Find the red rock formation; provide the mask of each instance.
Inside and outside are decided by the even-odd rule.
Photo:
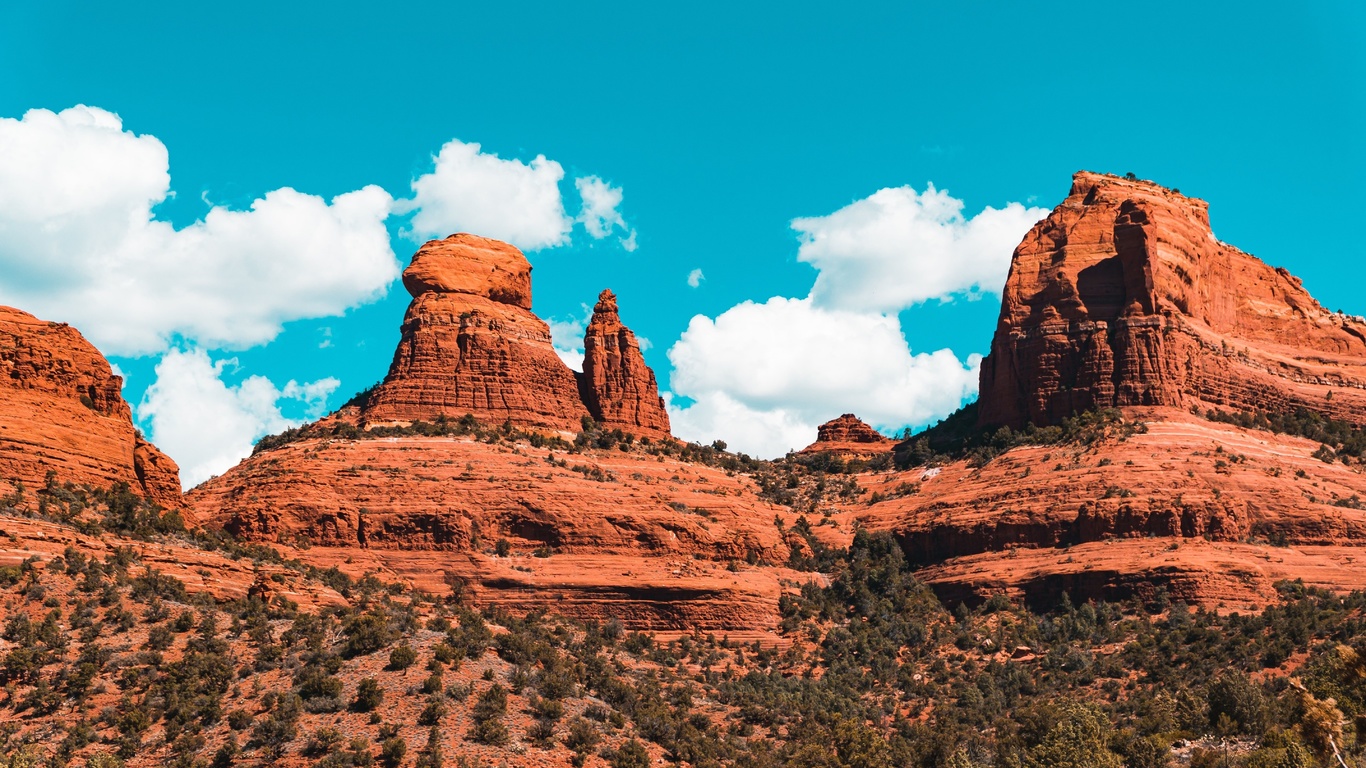
[[[670,436],[670,424],[653,372],[645,363],[636,336],[621,322],[615,295],[608,289],[600,294],[585,334],[583,372],[580,382],[581,397],[589,412],[598,423],[607,429],[618,428],[635,435],[656,438]]]
[[[442,415],[456,419],[468,413],[491,424],[510,420],[519,425],[577,431],[588,412],[580,401],[575,376],[553,351],[548,325],[531,313],[530,265],[518,250],[507,244],[467,234],[460,234],[427,243],[416,253],[402,280],[413,297],[402,326],[402,337],[385,380],[362,402],[361,419],[372,422],[431,420]]]
[[[1303,408],[1366,424],[1366,323],[1324,310],[1291,275],[1214,239],[1204,203],[1149,182],[1078,172],[1068,198],[1030,232],[1015,251],[992,350],[982,367],[978,425],[1050,424],[1091,407],[1118,407],[1145,426],[1067,444],[1016,447],[1002,454],[889,476],[859,478],[878,502],[848,511],[869,527],[893,531],[925,579],[949,597],[983,596],[1002,590],[1049,602],[1066,589],[1076,596],[1113,598],[1152,594],[1160,587],[1183,599],[1240,608],[1274,600],[1274,581],[1287,577],[1338,589],[1358,588],[1366,570],[1354,564],[1366,543],[1366,479],[1359,466],[1320,461],[1316,442],[1208,421],[1190,412],[1210,408],[1278,412]]]
[[[287,545],[309,543],[295,554],[307,562],[353,569],[373,567],[437,593],[458,587],[471,599],[519,610],[555,605],[560,612],[586,618],[616,617],[637,628],[765,631],[777,626],[777,606],[790,548],[774,519],[789,512],[760,498],[751,479],[715,468],[684,463],[657,448],[579,449],[572,457],[543,443],[405,434],[381,439],[309,438],[264,450],[192,491],[189,504],[210,524],[247,539]],[[612,292],[603,291],[585,337],[585,370],[579,381],[554,353],[546,324],[530,313],[530,265],[513,247],[463,234],[422,246],[403,278],[413,298],[389,375],[371,394],[326,420],[370,428],[390,423],[472,415],[486,425],[512,424],[535,431],[580,429],[583,416],[643,437],[669,439],[669,423],[655,381],[633,334],[621,323]],[[730,569],[756,562],[743,579]],[[498,555],[500,539],[512,549],[508,556]]]
[[[107,487],[116,482],[128,482],[132,489],[167,507],[180,507],[180,488],[177,465],[143,438],[132,424],[130,408],[121,395],[122,378],[114,374],[107,360],[75,329],[65,324],[46,322],[16,309],[0,306],[0,483],[19,481],[30,489],[43,487],[48,470],[56,471],[59,481]]]
[[[844,414],[819,426],[817,441],[799,452],[805,454],[828,452],[853,456],[864,456],[890,452],[897,442],[882,435],[853,414]]]
[[[1360,423],[1366,422],[1366,322],[1325,310],[1303,288],[1298,279],[1216,239],[1210,229],[1206,203],[1148,182],[1080,171],[1066,200],[1034,227],[1015,251],[991,353],[981,364],[981,424],[1049,424],[1090,408],[1135,405],[1214,405],[1238,410],[1290,411],[1301,406]]]

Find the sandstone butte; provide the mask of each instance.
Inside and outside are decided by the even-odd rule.
[[[641,436],[657,438],[670,437],[670,425],[653,371],[645,364],[636,336],[621,322],[615,295],[609,290],[604,290],[599,297],[585,334],[583,372],[579,379],[582,399],[595,420],[606,428],[617,428]]]
[[[878,503],[844,506],[845,519],[896,534],[925,579],[950,598],[980,599],[999,590],[1048,603],[1066,589],[1073,595],[1119,598],[1163,588],[1183,599],[1241,609],[1267,604],[1277,580],[1301,578],[1310,584],[1340,590],[1366,587],[1366,480],[1361,465],[1319,460],[1318,442],[1210,421],[1208,410],[1288,412],[1303,408],[1362,425],[1366,418],[1366,323],[1322,308],[1291,275],[1217,240],[1210,230],[1206,203],[1146,181],[1079,172],[1065,201],[1031,230],[1014,253],[995,338],[981,369],[979,420],[984,427],[1055,424],[1073,413],[1099,407],[1118,407],[1133,426],[1091,444],[1020,446],[984,463],[961,460],[905,472],[859,477]]]
[[[301,546],[291,554],[319,566],[335,565],[357,576],[368,569],[439,594],[458,587],[476,601],[523,610],[549,607],[579,618],[619,618],[631,626],[661,630],[729,630],[734,637],[775,627],[781,582],[797,575],[773,564],[787,563],[790,543],[773,521],[792,511],[760,499],[754,481],[746,476],[641,450],[589,449],[573,454],[524,439],[481,441],[472,436],[427,436],[409,433],[379,438],[310,437],[258,452],[233,469],[189,492],[187,502],[205,522],[247,539]],[[390,371],[378,387],[321,423],[371,429],[473,415],[480,423],[571,438],[589,415],[605,430],[619,429],[655,443],[672,440],[653,372],[646,366],[634,335],[621,323],[614,294],[602,292],[585,335],[585,372],[578,378],[554,353],[546,324],[530,312],[530,264],[512,246],[468,234],[422,245],[403,276],[412,298]]]
[[[1366,422],[1366,321],[1325,310],[1291,274],[1219,241],[1210,230],[1207,203],[1148,182],[1086,172],[1075,174],[1068,198],[1029,232],[1014,253],[995,336],[980,376],[980,421],[986,425],[1051,424],[1074,413],[1100,407],[1213,405],[1230,409],[1288,412],[1300,407],[1359,423]]]
[[[44,487],[49,470],[61,481],[103,488],[125,481],[132,490],[170,509],[182,506],[177,465],[143,437],[132,423],[130,407],[121,396],[122,378],[114,373],[109,363],[77,330],[65,324],[44,321],[16,309],[0,306],[0,492],[13,492],[19,482],[30,492]]]
[[[817,440],[798,453],[805,454],[828,453],[851,457],[866,457],[889,453],[896,447],[896,441],[881,434],[851,413],[846,413],[819,426]]]

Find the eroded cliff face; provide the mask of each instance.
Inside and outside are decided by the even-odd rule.
[[[1238,410],[1281,412],[1303,407],[1359,423],[1366,422],[1366,322],[1325,310],[1294,277],[1216,239],[1210,229],[1207,203],[1148,182],[1080,171],[1066,200],[1034,227],[1015,251],[991,352],[980,368],[980,422],[985,425],[1053,424],[1075,413],[1099,407],[1205,404]]]
[[[669,419],[653,371],[646,365],[636,336],[622,322],[619,315],[616,296],[608,289],[600,294],[585,334],[583,371],[580,379],[582,399],[594,419],[606,429],[618,428],[636,435],[655,438],[668,437],[670,433]]]
[[[368,422],[433,420],[440,416],[459,418],[468,413],[483,421],[562,430],[576,430],[589,411],[581,403],[574,374],[555,354],[547,324],[531,312],[530,264],[516,247],[464,233],[424,244],[403,274],[404,285],[414,297],[403,320],[401,339],[386,377],[361,405],[361,419]]]
[[[21,482],[29,489],[42,488],[48,471],[56,471],[58,481],[104,487],[124,481],[135,491],[170,509],[181,507],[178,466],[139,434],[132,424],[130,408],[121,395],[122,378],[114,374],[107,360],[76,330],[68,325],[43,321],[17,309],[0,306],[0,485]]]
[[[1094,408],[1119,408],[1124,419],[1073,441],[1023,446],[858,482],[875,494],[866,507],[848,509],[866,527],[894,532],[922,577],[948,598],[977,599],[1002,591],[1050,604],[1061,594],[1112,599],[1154,596],[1159,588],[1180,599],[1237,609],[1274,601],[1276,580],[1302,578],[1308,584],[1342,590],[1366,586],[1365,464],[1325,459],[1319,442],[1209,420],[1198,414],[1213,409],[1286,413],[1301,408],[1366,425],[1366,324],[1322,308],[1293,276],[1219,241],[1211,234],[1206,204],[1149,182],[1084,172],[1076,174],[1068,198],[1030,231],[1014,253],[992,349],[982,366],[978,426],[1049,425]]]

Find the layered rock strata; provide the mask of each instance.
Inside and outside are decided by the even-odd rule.
[[[583,618],[619,618],[631,626],[661,630],[717,629],[739,635],[776,627],[782,582],[801,578],[785,569],[795,534],[774,522],[791,511],[762,500],[753,481],[731,471],[682,462],[657,444],[670,438],[667,414],[634,334],[622,323],[612,291],[602,291],[586,332],[584,372],[577,377],[554,353],[546,324],[531,313],[530,265],[516,248],[484,238],[460,235],[423,245],[403,275],[412,299],[389,375],[372,393],[327,419],[365,429],[471,414],[489,428],[510,422],[524,433],[439,437],[408,433],[381,438],[310,437],[258,452],[228,472],[194,489],[189,502],[207,522],[246,539],[300,547],[292,556],[349,571],[376,570],[434,592],[457,590],[473,601],[521,610],[550,607]],[[595,448],[554,441],[578,429],[589,415],[605,430],[621,429],[654,443]]]
[[[658,387],[654,373],[645,363],[638,341],[632,331],[623,324],[619,316],[616,296],[608,289],[600,294],[585,334],[583,371],[580,380],[581,397],[589,412],[599,424],[608,429],[618,428],[637,435],[658,438],[670,436],[670,425],[663,399],[658,395]]]
[[[361,419],[368,422],[432,420],[440,416],[458,418],[468,414],[495,424],[508,420],[522,426],[576,431],[588,412],[580,400],[575,375],[555,354],[547,324],[531,312],[530,264],[516,247],[464,233],[424,244],[403,274],[403,283],[413,298],[403,321],[400,341],[387,375],[361,405]]]
[[[846,413],[819,426],[817,440],[799,453],[807,454],[827,452],[853,456],[866,456],[887,453],[893,450],[897,443],[878,432],[855,415]]]
[[[1362,425],[1366,419],[1366,322],[1324,310],[1286,270],[1273,268],[1213,237],[1205,203],[1145,181],[1084,172],[1076,174],[1068,198],[1029,232],[1014,253],[991,353],[982,364],[978,426],[1052,425],[1079,411],[1119,407],[1130,425],[1068,443],[1022,446],[893,475],[860,477],[871,503],[847,512],[870,528],[894,532],[923,577],[949,598],[980,599],[1002,590],[1050,605],[1066,590],[1075,598],[1153,597],[1160,589],[1182,599],[1238,609],[1273,602],[1277,580],[1300,578],[1313,585],[1342,590],[1366,587],[1366,477],[1358,460],[1340,461],[1315,441],[1242,428],[1193,415],[1211,408],[1281,413],[1304,409]]]
[[[1207,203],[1149,182],[1081,171],[1075,175],[1068,198],[1029,232],[1014,254],[995,337],[980,374],[982,425],[1053,424],[1075,413],[1104,406],[1214,406],[1237,410],[1288,412],[1302,407],[1359,423],[1366,422],[1366,321],[1325,310],[1287,270],[1273,268],[1216,238],[1210,228]]]
[[[924,569],[917,573],[947,598],[980,600],[1002,591],[1052,605],[1065,589],[1075,598],[1153,597],[1160,588],[1181,599],[1241,609],[1275,600],[1277,580],[1301,578],[1317,586],[1346,590],[1366,587],[1366,476],[1359,467],[1319,459],[1317,442],[1209,421],[1178,408],[1126,408],[1128,418],[1145,426],[1130,435],[1105,438],[1090,443],[1016,447],[984,464],[965,460],[898,473],[859,476],[860,486],[886,500],[847,505],[845,512],[872,530],[889,530],[900,540],[909,560]]]
[[[105,487],[124,481],[136,492],[170,508],[179,508],[181,500],[178,466],[142,436],[132,423],[130,408],[121,396],[122,378],[114,373],[108,361],[76,330],[68,325],[43,321],[17,309],[0,306],[0,484],[22,483],[29,489],[44,487],[48,471],[55,472],[59,481]]]

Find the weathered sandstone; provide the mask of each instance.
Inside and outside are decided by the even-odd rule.
[[[58,481],[104,487],[125,481],[134,491],[168,507],[179,507],[181,500],[177,465],[143,438],[133,425],[130,408],[121,395],[122,377],[115,375],[106,359],[75,329],[65,324],[46,322],[16,309],[0,306],[0,485],[20,482],[30,489],[43,488],[48,471],[55,472]]]
[[[616,297],[609,289],[600,294],[585,334],[583,372],[580,379],[582,399],[594,419],[606,429],[619,428],[626,432],[652,438],[668,437],[670,433],[669,419],[653,371],[646,365],[635,335],[621,322]]]
[[[1098,407],[1203,404],[1238,410],[1289,411],[1302,407],[1361,423],[1366,422],[1366,322],[1325,310],[1292,276],[1216,239],[1210,229],[1207,203],[1147,182],[1080,171],[1066,200],[1034,227],[1015,251],[991,352],[981,365],[981,424],[1049,425],[1075,413]]]
[[[246,539],[302,546],[297,557],[323,566],[359,557],[390,574],[439,593],[458,583],[480,602],[519,607],[556,604],[561,612],[584,617],[617,616],[631,625],[661,629],[764,629],[776,625],[777,577],[737,576],[726,569],[729,563],[785,564],[790,545],[774,523],[774,516],[795,514],[759,499],[752,480],[717,469],[637,452],[597,450],[571,455],[527,444],[485,443],[470,437],[410,437],[356,439],[309,439],[260,452],[228,472],[197,487],[187,498],[208,523]],[[507,556],[496,555],[500,541],[506,542]]]
[[[807,454],[827,452],[851,456],[866,456],[887,453],[893,450],[897,442],[886,437],[861,420],[853,414],[844,414],[819,426],[817,440],[799,453]]]
[[[510,245],[469,235],[458,235],[424,244],[403,274],[404,285],[414,297],[403,320],[401,339],[386,377],[361,403],[361,420],[375,422],[433,420],[439,416],[459,418],[468,413],[492,424],[510,420],[517,425],[562,430],[577,430],[588,411],[580,400],[575,375],[554,352],[547,324],[531,313],[530,265],[522,254]]]

